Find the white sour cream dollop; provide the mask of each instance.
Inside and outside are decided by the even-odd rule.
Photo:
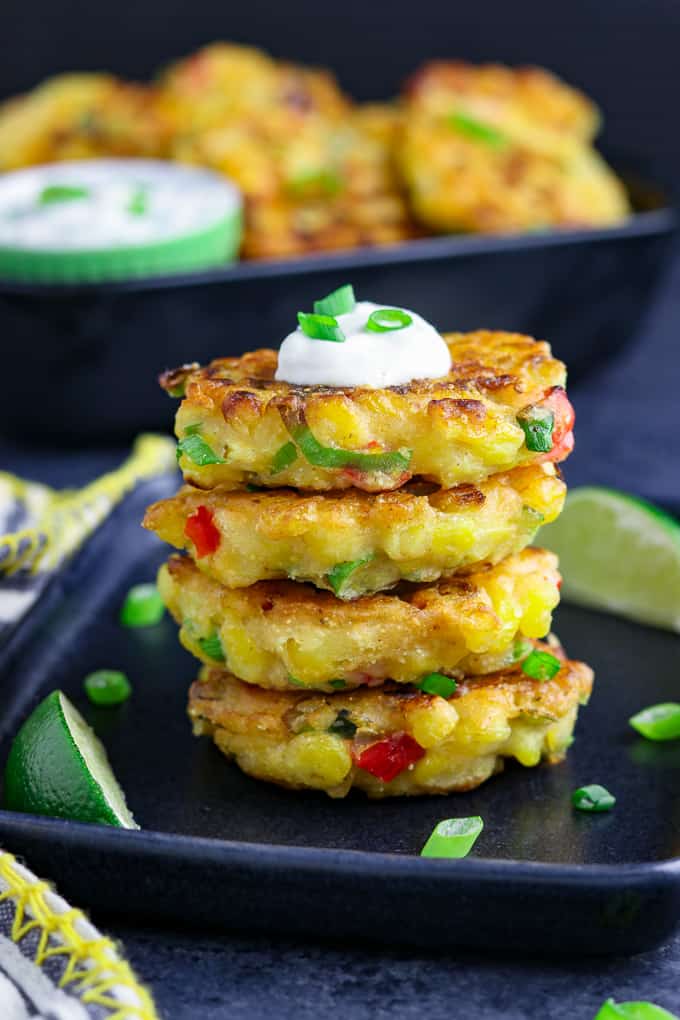
[[[411,324],[403,328],[386,332],[375,332],[365,329],[370,313],[389,307],[364,301],[357,303],[351,312],[336,316],[338,324],[346,339],[343,343],[309,338],[299,328],[286,337],[280,347],[276,379],[298,385],[325,385],[333,387],[359,387],[380,388],[405,384],[415,379],[446,376],[451,367],[451,357],[445,341],[432,325],[411,310],[403,309],[412,319]]]

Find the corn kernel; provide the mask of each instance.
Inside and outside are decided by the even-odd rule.
[[[324,788],[340,784],[352,767],[351,758],[345,742],[341,738],[325,733],[302,733],[291,739],[286,751],[286,764],[297,781],[316,788]]]

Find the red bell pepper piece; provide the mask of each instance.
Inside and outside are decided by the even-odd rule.
[[[366,747],[355,759],[356,765],[384,782],[389,782],[414,763],[421,759],[425,755],[425,751],[409,734],[401,733],[389,737]]]
[[[567,396],[566,392],[561,386],[556,386],[547,391],[545,399],[541,401],[541,406],[546,407],[554,413],[554,423],[552,436],[553,442],[553,447],[559,446],[569,432],[573,431],[575,420],[575,411]]]
[[[214,523],[212,512],[202,504],[186,521],[184,532],[185,536],[191,540],[195,548],[197,558],[201,558],[216,551],[220,543],[220,533]]]

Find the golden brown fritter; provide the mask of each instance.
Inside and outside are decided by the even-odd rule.
[[[350,107],[350,102],[341,91],[333,75],[322,69],[304,67],[276,60],[259,49],[227,42],[215,42],[173,64],[164,71],[159,82],[159,89],[170,116],[174,116],[178,132],[218,127],[236,115],[286,111],[292,116],[312,113],[332,118],[342,117]]]
[[[173,158],[210,167],[227,175],[241,187],[245,200],[244,256],[256,258],[290,256],[318,250],[386,243],[415,235],[394,163],[391,143],[395,114],[388,106],[360,115],[327,72],[275,61],[259,50],[222,43],[207,47],[171,68],[161,80],[163,108],[176,125],[173,147]]]
[[[187,481],[203,490],[220,484],[233,488],[249,483],[272,487],[288,486],[318,490],[356,488],[372,492],[394,490],[416,475],[449,489],[461,483],[477,483],[496,473],[535,462],[561,460],[572,450],[573,411],[564,391],[565,366],[552,357],[549,345],[518,334],[480,331],[445,336],[454,363],[448,376],[438,379],[423,379],[385,389],[297,386],[275,380],[277,352],[264,349],[235,358],[218,359],[202,369],[194,364],[163,374],[161,384],[169,393],[185,395],[176,417],[176,434],[180,440],[198,434],[208,446],[213,456],[191,457],[191,443],[180,442],[180,466]],[[553,448],[545,454],[530,451],[517,415],[536,404],[554,413]]]
[[[106,156],[160,157],[166,154],[169,144],[169,125],[159,110],[156,91],[150,87],[123,82],[107,74],[70,74],[49,79],[31,92],[8,101],[0,107],[0,170],[10,170],[41,163]]]
[[[553,521],[562,510],[566,488],[552,464],[534,465],[499,474],[475,486],[464,483],[450,490],[436,489],[433,485],[412,483],[392,493],[368,494],[355,489],[326,493],[299,493],[289,488],[252,492],[226,491],[219,488],[205,492],[186,486],[176,496],[154,503],[147,512],[143,524],[173,546],[187,550],[204,573],[228,587],[245,587],[262,580],[290,578],[333,591],[341,599],[351,599],[392,587],[400,581],[429,582],[485,564],[494,564],[529,545],[540,525]],[[215,550],[207,552],[192,541],[190,519],[195,521],[202,506],[219,534]]]
[[[529,548],[494,567],[434,585],[401,585],[393,592],[344,601],[311,586],[288,581],[260,582],[247,588],[227,589],[203,574],[188,557],[172,556],[159,572],[158,584],[162,599],[181,628],[180,641],[190,652],[208,664],[220,662],[241,680],[262,686],[283,689],[302,686],[329,691],[338,686],[376,685],[387,679],[413,684],[432,671],[466,676],[494,671],[512,662],[518,637],[541,638],[549,631],[552,611],[559,602],[560,579],[554,554]]]
[[[204,667],[198,681],[190,689],[189,712],[196,733],[211,736],[219,749],[249,775],[287,787],[321,789],[333,797],[343,797],[355,786],[372,797],[444,793],[473,789],[502,768],[504,758],[514,758],[526,767],[561,760],[570,744],[579,705],[587,701],[592,685],[592,671],[584,663],[563,661],[559,673],[547,682],[526,677],[519,664],[491,676],[464,680],[448,700],[410,687],[389,686],[323,695],[298,692],[280,693],[253,687],[218,669]]]
[[[458,62],[435,62],[424,66],[408,83],[404,97],[404,127],[396,147],[396,154],[416,217],[431,230],[489,232],[616,224],[629,214],[628,200],[621,184],[590,144],[599,124],[599,113],[587,97],[538,67],[513,69],[492,65],[474,66]]]

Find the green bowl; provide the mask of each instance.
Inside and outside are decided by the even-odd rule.
[[[106,159],[46,165],[8,173],[0,178],[0,278],[27,283],[76,284],[123,280],[199,270],[217,266],[237,259],[242,230],[242,205],[240,192],[226,179],[208,170],[149,160],[110,160]]]

